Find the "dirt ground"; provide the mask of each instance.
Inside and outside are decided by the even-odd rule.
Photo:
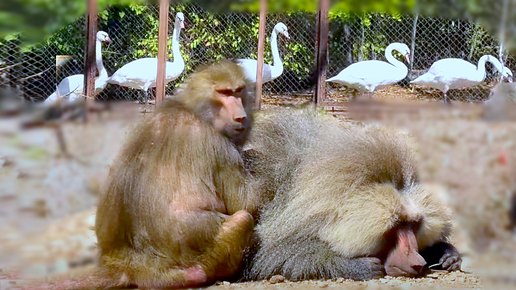
[[[18,118],[0,119],[0,253],[0,290],[16,285],[22,275],[42,276],[81,270],[91,266],[95,260],[95,238],[90,228],[93,224],[92,215],[97,196],[110,164],[131,125],[141,116],[141,108],[131,103],[114,107],[111,113],[106,113],[87,124],[68,123],[61,126],[68,154],[63,154],[57,141],[55,127],[20,131]],[[350,119],[345,115],[336,116],[343,121],[356,124],[376,122],[396,127],[413,137],[421,161],[420,170],[424,182],[437,186],[453,208],[457,223],[454,239],[464,258],[463,271],[450,273],[434,272],[420,279],[386,277],[382,279],[364,282],[346,280],[290,282],[277,277],[268,281],[249,283],[231,283],[222,281],[208,288],[223,289],[281,289],[326,288],[349,289],[425,289],[429,288],[516,289],[516,236],[509,228],[509,196],[516,187],[516,122],[486,122],[468,114],[460,114],[461,107],[445,109],[434,109],[408,114],[397,110]],[[377,91],[374,98],[406,100],[413,103],[428,100],[428,96],[395,86]],[[263,108],[300,104],[311,100],[311,94],[293,96],[270,96],[263,99]],[[331,90],[328,95],[335,100],[346,100],[350,93],[346,90]]]

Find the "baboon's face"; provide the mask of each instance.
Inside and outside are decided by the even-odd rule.
[[[217,85],[214,89],[214,95],[215,103],[213,111],[213,126],[229,138],[235,143],[238,144],[243,137],[246,130],[249,126],[249,119],[245,107],[245,100],[246,88],[245,84],[236,85]]]

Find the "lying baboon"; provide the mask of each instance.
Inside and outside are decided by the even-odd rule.
[[[95,227],[100,255],[99,266],[91,275],[60,283],[66,288],[106,288],[135,286],[141,288],[195,287],[233,275],[241,264],[244,250],[254,229],[253,216],[257,210],[258,196],[255,196],[241,157],[240,148],[245,142],[251,126],[251,115],[254,102],[247,93],[243,72],[240,67],[230,61],[222,61],[195,72],[189,77],[181,92],[175,98],[165,100],[153,113],[139,122],[131,131],[110,169],[109,175],[97,209]]]
[[[385,271],[390,276],[416,276],[422,274],[425,265],[450,270],[460,269],[461,261],[459,253],[448,241],[452,226],[451,213],[437,195],[425,189],[420,183],[417,172],[416,159],[407,137],[384,128],[346,127],[331,116],[310,108],[306,109],[276,109],[257,117],[250,142],[246,150],[246,156],[262,191],[266,193],[265,203],[251,245],[247,250],[243,272],[243,280],[267,279],[274,275],[281,275],[290,280],[347,278],[360,280],[382,277]]]

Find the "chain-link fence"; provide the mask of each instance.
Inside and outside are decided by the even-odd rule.
[[[476,64],[482,55],[489,54],[499,58],[501,44],[478,25],[469,21],[438,18],[420,17],[409,15],[396,15],[381,13],[348,13],[330,12],[330,31],[328,77],[333,76],[353,62],[374,59],[385,60],[384,51],[389,43],[401,42],[414,47],[412,69],[404,81],[375,92],[375,96],[417,99],[442,99],[442,94],[433,89],[408,85],[408,81],[427,71],[434,61],[445,58],[461,58]],[[27,100],[38,101],[44,100],[56,90],[56,85],[68,76],[82,73],[86,35],[85,20],[81,18],[65,27],[43,43],[31,48],[21,48],[19,36],[14,36],[9,39],[0,40],[0,86],[18,86]],[[179,78],[167,85],[167,94],[172,94],[175,87],[182,83],[187,75],[198,66],[222,58],[257,58],[257,47],[259,14],[236,12],[214,14],[194,4],[175,4],[170,8],[168,33],[172,34],[176,11],[184,12],[187,26],[181,31],[180,46],[186,66]],[[274,25],[279,22],[285,23],[292,38],[288,41],[279,34],[278,47],[284,66],[283,75],[264,85],[264,94],[270,96],[294,95],[311,91],[315,85],[315,55],[316,17],[315,13],[300,12],[268,13],[266,30],[265,63],[272,64],[271,45],[269,39]],[[103,64],[110,75],[127,63],[140,58],[157,56],[159,17],[159,7],[155,5],[126,5],[110,7],[99,13],[98,29],[108,32],[113,44],[102,46]],[[491,65],[487,65],[488,74],[481,86],[449,93],[452,100],[477,101],[486,99],[497,74]],[[105,100],[118,100],[137,99],[142,95],[139,90],[109,84],[96,99]],[[337,99],[347,98],[350,92],[337,85],[328,84],[328,96]],[[516,58],[502,54],[505,63],[512,71],[516,71]],[[75,56],[60,64],[56,73],[56,55],[68,55]],[[171,36],[167,44],[170,50],[172,41]],[[173,61],[171,49],[168,58]]]
[[[442,100],[443,95],[440,91],[427,87],[414,85],[408,86],[410,81],[427,72],[431,65],[438,60],[449,58],[460,58],[472,63],[476,66],[481,57],[488,54],[500,59],[511,71],[516,72],[516,58],[505,53],[500,54],[500,43],[479,25],[469,21],[408,15],[396,15],[381,13],[354,14],[345,13],[332,15],[331,22],[330,58],[328,69],[328,76],[333,76],[352,63],[365,60],[385,60],[385,49],[390,43],[400,42],[414,48],[412,59],[407,77],[397,85],[378,90],[374,95],[382,97],[413,99],[437,99]],[[469,102],[475,102],[484,100],[489,97],[489,91],[500,76],[492,64],[487,64],[486,69],[486,78],[480,85],[462,90],[450,90],[447,95],[453,100]],[[340,98],[343,94],[330,92],[330,97]]]

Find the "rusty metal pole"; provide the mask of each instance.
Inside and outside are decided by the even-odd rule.
[[[258,50],[257,65],[256,86],[255,97],[256,95],[255,106],[255,110],[260,110],[261,106],[262,84],[262,78],[264,55],[265,31],[266,22],[267,4],[267,0],[260,0],[260,12],[259,31]]]
[[[169,22],[169,0],[160,0],[160,12],[159,23],[158,56],[157,74],[156,87],[156,91],[155,102],[156,106],[162,103],[164,99],[165,95],[165,75],[166,71],[167,51],[168,28]]]
[[[317,20],[317,31],[316,46],[317,68],[317,86],[315,91],[314,100],[314,104],[324,104],[325,95],[326,89],[326,82],[325,84],[326,76],[327,61],[328,49],[328,45],[329,25],[328,20],[329,0],[319,0],[319,10]]]
[[[86,17],[87,35],[87,43],[85,51],[85,78],[84,82],[85,104],[85,122],[89,121],[89,114],[88,114],[90,103],[94,95],[95,89],[96,61],[95,53],[96,46],[97,20],[97,0],[87,0],[87,13]]]

